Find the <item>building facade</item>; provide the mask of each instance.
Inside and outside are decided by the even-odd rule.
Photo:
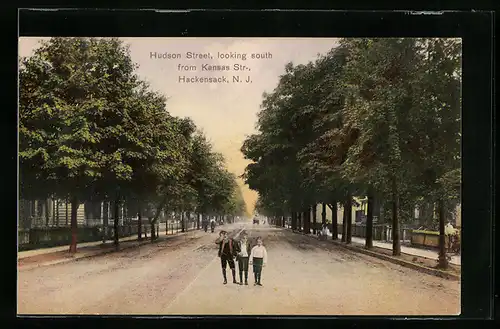
[[[71,225],[71,210],[72,206],[69,201],[60,199],[48,199],[44,200],[19,200],[18,225],[20,229],[27,229],[37,227],[63,227]],[[113,218],[111,202],[84,202],[79,205],[77,212],[77,222],[78,226],[93,226],[102,225],[108,220]],[[127,206],[121,206],[119,210],[119,222],[122,226],[127,214]]]

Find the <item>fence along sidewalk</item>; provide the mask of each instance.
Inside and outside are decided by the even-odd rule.
[[[373,246],[384,249],[392,250],[392,229],[389,224],[380,224],[374,225],[373,242]],[[401,245],[401,252],[410,255],[434,260],[438,260],[438,250],[431,250],[423,248],[406,246],[407,245]],[[365,231],[366,225],[361,225],[352,223],[352,243],[365,245]],[[401,228],[402,234],[400,234],[401,240],[404,243],[410,243],[412,238],[412,233],[413,229],[409,228]],[[450,262],[455,265],[461,266],[461,259],[460,255],[452,255]],[[337,224],[338,232],[338,239],[341,240],[342,233],[342,224]],[[331,230],[332,226],[331,222],[328,226],[328,236],[332,237]],[[290,223],[286,223],[285,227],[291,228]],[[316,224],[318,230],[320,227],[321,223]]]
[[[26,250],[69,245],[71,240],[70,216],[71,212],[71,204],[64,200],[49,199],[45,200],[20,200],[19,209],[18,245],[20,250]],[[111,240],[114,235],[114,220],[111,212],[113,207],[109,202],[83,202],[79,207],[77,212],[78,238],[78,244]],[[127,207],[130,205],[122,205],[119,209],[118,234],[120,238],[138,235],[138,220],[130,215],[135,215],[134,209]],[[173,220],[168,214],[162,214],[155,230],[161,234],[174,234],[182,231],[182,224],[177,220]],[[151,234],[151,228],[148,218],[148,214],[144,214],[141,230],[145,237]],[[191,230],[196,227],[195,215],[191,214],[190,218],[185,218],[185,230]]]
[[[431,259],[438,260],[438,252],[436,251],[410,247],[402,245],[401,248],[401,252],[409,255]],[[373,240],[373,246],[376,247],[385,249],[392,250],[392,243],[387,242],[378,240]],[[461,257],[455,255],[451,257],[450,263],[456,265],[461,266]],[[352,236],[352,242],[358,244],[364,245],[365,239],[363,238]],[[330,231],[329,230],[328,235],[330,238],[332,235]],[[342,234],[338,234],[339,242]]]
[[[23,253],[30,249],[59,251],[69,247],[71,236],[71,227],[40,227],[27,230],[19,230],[19,248]],[[112,240],[114,233],[114,228],[109,226],[107,228],[106,240],[104,237],[103,226],[95,220],[93,224],[78,227],[78,247],[98,245],[106,241]],[[124,225],[119,226],[119,235],[121,239],[137,239],[138,229],[138,222],[136,221],[125,221]],[[181,223],[173,223],[169,222],[167,231],[167,223],[158,223],[155,230],[161,235],[165,234],[176,234],[182,231],[182,227]],[[142,220],[142,234],[144,238],[150,236],[151,232],[151,228],[148,220]],[[186,231],[190,231],[197,227],[194,223],[188,222],[185,227]],[[30,251],[32,254],[37,252]],[[51,248],[56,247],[56,249]]]
[[[69,250],[69,244],[55,247],[38,249],[23,251],[18,251],[18,259],[24,259],[41,255],[56,253]],[[159,236],[170,234],[170,235],[174,234],[175,235],[181,233],[181,226],[173,224],[168,226],[168,230],[167,232],[165,223],[161,223],[164,225],[160,225]],[[79,243],[78,246],[79,250],[93,247],[98,246],[103,244],[102,240],[97,241]],[[135,235],[120,238],[120,242],[137,242],[137,235],[133,234]],[[194,231],[192,229],[188,229],[186,232]],[[150,232],[150,229],[147,230]]]

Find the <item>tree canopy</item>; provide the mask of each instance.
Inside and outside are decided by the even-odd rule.
[[[399,212],[423,200],[453,202],[458,201],[460,185],[460,132],[461,44],[457,39],[391,38],[349,38],[340,40],[339,45],[309,64],[287,64],[276,88],[270,93],[264,94],[257,127],[258,131],[244,142],[241,152],[252,162],[247,166],[244,177],[249,186],[259,193],[258,206],[259,212],[283,215],[299,211],[311,204],[339,202],[353,195],[366,195],[370,191],[384,202],[392,204],[392,224],[397,226]]]
[[[125,202],[135,200],[143,204],[154,203],[159,211],[163,209],[205,212],[244,212],[241,200],[234,201],[239,192],[234,176],[227,171],[222,155],[215,153],[211,145],[190,119],[174,117],[168,111],[166,95],[156,92],[136,74],[137,65],[132,61],[127,45],[115,38],[52,38],[37,48],[32,56],[20,59],[19,139],[20,189],[22,199],[46,198],[50,196],[74,199],[74,203],[90,200]]]

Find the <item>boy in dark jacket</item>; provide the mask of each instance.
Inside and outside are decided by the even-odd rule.
[[[218,255],[221,259],[221,263],[223,276],[224,280],[223,284],[227,284],[226,269],[228,263],[232,273],[233,283],[237,284],[235,276],[235,266],[234,257],[237,252],[237,248],[233,239],[228,237],[228,233],[225,231],[221,231],[218,237],[215,242],[219,247]]]

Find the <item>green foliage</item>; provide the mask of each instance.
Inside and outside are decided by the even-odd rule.
[[[127,47],[117,39],[91,38],[52,38],[35,51],[34,55],[20,60],[20,101],[19,105],[20,175],[21,197],[26,198],[42,198],[52,195],[60,197],[75,196],[80,200],[99,200],[138,201],[148,208],[156,209],[154,221],[162,210],[197,210],[201,212],[224,212],[240,213],[245,205],[233,176],[227,172],[222,156],[212,151],[212,147],[190,119],[173,117],[168,112],[165,96],[151,90],[148,84],[138,78]]]
[[[34,56],[21,60],[20,79],[20,158],[21,192],[23,196],[44,194],[50,191],[62,197],[71,194],[85,200],[93,191],[93,187],[99,181],[109,181],[120,183],[131,179],[133,168],[125,160],[127,155],[123,144],[129,144],[138,138],[127,134],[126,126],[133,97],[133,90],[137,85],[137,78],[133,72],[135,67],[131,61],[126,48],[116,39],[54,38],[35,51]],[[37,186],[43,185],[41,191]]]
[[[252,163],[247,166],[244,177],[251,188],[259,192],[258,210],[262,213],[285,213],[311,203],[341,200],[349,193],[363,195],[370,187],[378,195],[390,200],[395,189],[400,200],[399,207],[402,222],[413,220],[413,207],[422,200],[446,199],[452,203],[459,199],[460,181],[460,87],[461,83],[460,42],[453,39],[427,39],[407,38],[375,39],[362,38],[358,39],[342,39],[340,45],[308,65],[287,64],[274,92],[264,95],[256,133],[243,142],[242,152]]]

